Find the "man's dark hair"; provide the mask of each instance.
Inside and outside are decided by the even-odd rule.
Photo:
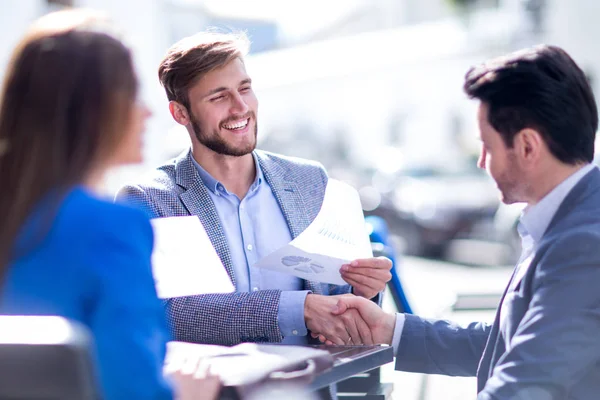
[[[515,134],[527,127],[540,132],[550,151],[557,159],[566,164],[576,164],[580,162],[592,162],[594,155],[594,144],[598,123],[597,107],[591,87],[584,73],[564,50],[555,46],[542,45],[516,52],[503,57],[497,58],[470,69],[465,76],[464,90],[469,97],[480,100],[488,106],[488,121],[493,128],[500,133],[507,147],[512,147]]]

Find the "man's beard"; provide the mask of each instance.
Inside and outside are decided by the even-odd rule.
[[[195,116],[190,113],[192,128],[195,136],[200,143],[211,150],[218,154],[230,156],[240,157],[250,153],[256,148],[257,128],[257,124],[254,112],[250,112],[245,116],[249,118],[249,124],[253,121],[255,121],[254,133],[253,140],[239,147],[230,145],[216,130],[212,135],[207,135],[200,127],[200,125]]]
[[[507,167],[501,176],[496,181],[497,186],[501,193],[501,201],[506,204],[511,204],[519,202],[523,202],[523,184],[520,182],[522,175],[521,171],[517,167],[517,163],[516,158],[513,154],[509,154],[508,158]]]

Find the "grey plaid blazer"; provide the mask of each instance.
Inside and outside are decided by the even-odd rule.
[[[167,317],[174,340],[213,344],[231,345],[243,342],[280,342],[283,338],[277,322],[279,302],[281,290],[263,290],[262,291],[225,294],[212,294],[173,298],[166,301]],[[139,183],[125,186],[117,195],[117,199],[134,203],[148,211],[151,217],[163,217],[197,215],[205,228],[210,239],[234,284],[236,283],[229,247],[214,204],[192,161],[191,151],[189,150],[157,169]],[[293,238],[299,235],[312,221],[320,210],[328,178],[324,168],[318,163],[257,150],[255,152],[266,180],[271,187],[281,208]],[[304,280],[303,288],[317,294],[342,294],[352,291],[350,286],[327,285]]]

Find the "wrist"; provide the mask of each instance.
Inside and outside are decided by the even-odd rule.
[[[391,346],[392,344],[396,323],[396,313],[385,313],[383,324],[383,330],[382,341],[383,343]]]
[[[304,316],[305,322],[309,316],[309,310],[314,299],[314,294],[310,293],[308,293],[305,299],[304,304]]]

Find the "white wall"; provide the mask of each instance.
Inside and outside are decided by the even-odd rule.
[[[46,8],[46,2],[42,0],[0,0],[0,77],[4,76],[7,64],[14,47],[22,36],[29,23],[39,16],[43,14]]]
[[[545,37],[545,42],[563,47],[587,73],[591,73],[596,96],[600,95],[600,26],[599,22],[600,14],[600,2],[596,0],[547,0],[548,4],[547,17],[547,27],[548,31]]]
[[[144,152],[146,162],[142,166],[119,169],[110,174],[107,180],[107,192],[112,193],[126,181],[135,177],[142,171],[164,161],[166,157],[172,155],[169,132],[173,125],[167,106],[166,96],[158,81],[157,73],[158,65],[170,43],[169,31],[169,6],[167,0],[74,0],[74,6],[96,9],[106,11],[124,34],[124,38],[133,51],[140,82],[142,100],[149,106],[154,116],[148,120]],[[0,77],[4,76],[5,68],[12,50],[31,22],[40,16],[52,10],[45,0],[0,0]],[[182,148],[181,139],[174,147]]]
[[[76,0],[76,6],[105,10],[123,32],[128,45],[132,48],[140,81],[142,99],[152,111],[153,115],[147,122],[144,153],[145,159],[144,165],[119,169],[109,174],[106,184],[108,192],[113,193],[127,181],[134,179],[142,172],[164,161],[166,156],[165,149],[169,147],[168,138],[168,132],[172,125],[172,120],[168,110],[166,95],[159,83],[157,72],[159,63],[167,49],[171,45],[169,35],[167,2],[163,0]]]
[[[265,144],[283,142],[282,137],[294,135],[293,148],[287,149],[274,148],[294,155],[317,158],[327,164],[332,151],[325,147],[339,136],[345,140],[353,163],[368,166],[388,162],[381,157],[392,146],[403,148],[405,163],[430,161],[435,158],[451,157],[465,148],[461,138],[453,137],[452,120],[460,118],[461,134],[471,136],[475,141],[474,114],[461,89],[464,74],[470,65],[480,59],[475,55],[469,54],[464,29],[458,24],[448,23],[434,24],[370,33],[251,56],[246,62],[260,103],[259,137]],[[394,124],[399,118],[402,143],[390,143]]]

